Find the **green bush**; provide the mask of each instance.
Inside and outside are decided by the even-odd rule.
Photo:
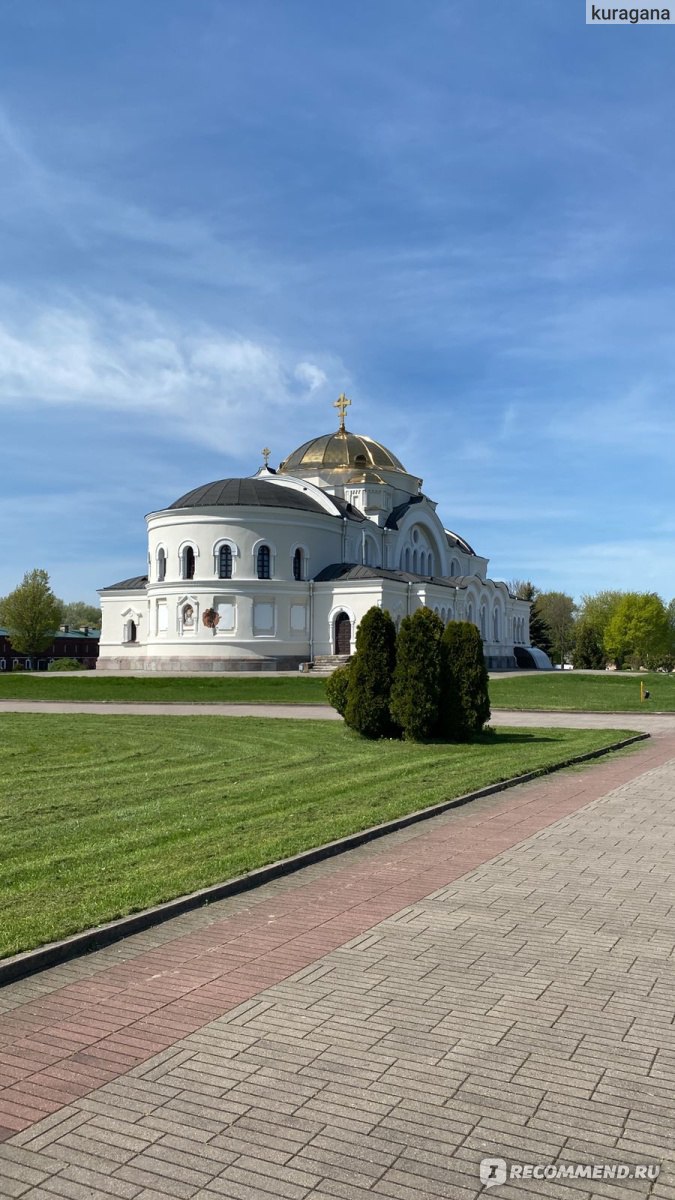
[[[333,708],[344,718],[347,704],[347,694],[351,665],[352,664],[348,663],[334,671],[330,677],[326,680],[325,686],[327,698]]]
[[[573,664],[575,668],[588,669],[605,669],[607,659],[604,649],[601,634],[588,622],[583,620],[578,623],[573,654]]]
[[[421,607],[401,622],[396,648],[396,662],[391,693],[391,712],[395,721],[401,728],[406,739],[425,742],[438,734],[441,666],[441,642],[444,626],[440,618],[427,607]]]
[[[75,659],[71,658],[56,659],[50,663],[47,669],[51,672],[56,671],[71,671],[86,670],[87,668]]]
[[[392,680],[396,658],[396,631],[394,623],[388,612],[374,606],[367,611],[359,624],[356,635],[356,653],[350,665],[345,714],[346,723],[363,736],[372,739],[401,735],[392,718],[390,708],[390,700]]]
[[[441,646],[441,691],[439,709],[439,734],[444,740],[460,742],[472,740],[483,728],[490,717],[490,709],[488,689],[488,673],[485,665],[482,641],[479,631],[472,622],[450,621],[444,631]]]

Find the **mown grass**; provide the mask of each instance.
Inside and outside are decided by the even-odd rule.
[[[0,674],[0,699],[72,701],[219,703],[326,704],[325,679],[300,674],[296,676],[260,677],[245,675],[229,677],[115,677],[90,671],[74,676],[9,673]],[[495,708],[599,711],[675,711],[675,677],[656,673],[646,675],[609,673],[598,675],[558,671],[550,673],[528,674],[512,678],[493,678],[490,683],[491,702]],[[640,678],[652,694],[649,702],[640,702]]]
[[[490,680],[490,695],[492,707],[519,710],[576,710],[600,712],[626,712],[675,711],[675,675],[619,673],[590,674],[554,671],[533,675]],[[649,701],[640,701],[640,680],[651,694]]]
[[[3,737],[0,746],[0,956],[6,956],[232,876],[384,820],[616,741],[622,736],[617,730],[502,729],[466,746],[366,743],[338,724],[316,721],[273,721],[255,718],[82,716],[13,714],[2,716]]]
[[[87,671],[73,676],[54,673],[29,673],[9,672],[0,674],[0,699],[75,701],[220,703],[327,704],[324,679],[301,674],[297,676],[258,677],[254,675],[194,677],[169,676],[117,677]]]

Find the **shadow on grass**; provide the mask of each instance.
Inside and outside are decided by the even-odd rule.
[[[538,731],[525,730],[521,731],[490,730],[482,733],[472,742],[461,743],[467,745],[485,745],[531,743],[529,744],[549,743],[560,740],[554,736]]]
[[[488,730],[469,741],[454,741],[438,738],[432,738],[421,741],[406,740],[405,738],[388,738],[369,740],[356,731],[345,725],[344,730],[345,736],[359,744],[368,743],[375,744],[379,741],[391,742],[412,747],[438,746],[458,749],[464,747],[468,749],[480,746],[490,747],[523,744],[535,745],[560,741],[559,737],[536,730],[509,731],[505,730]]]

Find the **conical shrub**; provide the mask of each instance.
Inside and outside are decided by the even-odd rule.
[[[425,741],[437,736],[438,730],[441,672],[441,653],[440,646],[444,628],[441,620],[429,607],[421,607],[401,622],[396,648],[396,663],[391,694],[391,710],[393,718],[401,728],[406,739],[417,741]]]
[[[390,698],[396,651],[396,629],[390,613],[375,606],[367,611],[359,624],[356,635],[356,653],[350,665],[344,718],[348,725],[365,737],[373,739],[396,736],[400,736],[390,713]]]
[[[480,732],[490,717],[490,707],[488,687],[488,673],[485,665],[482,640],[479,631],[472,622],[450,621],[444,631],[441,644],[441,669],[439,725],[439,735],[446,741],[470,741]]]

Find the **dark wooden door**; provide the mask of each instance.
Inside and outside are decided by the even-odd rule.
[[[346,613],[341,613],[336,617],[335,624],[335,653],[339,655],[349,655],[351,651],[351,623],[350,619]]]

